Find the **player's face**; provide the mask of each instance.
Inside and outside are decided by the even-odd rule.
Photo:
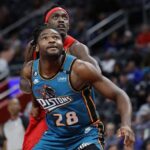
[[[66,36],[69,29],[69,19],[67,14],[62,10],[59,10],[57,11],[50,16],[48,20],[48,25],[53,28],[56,28],[64,38]]]
[[[19,113],[20,109],[20,105],[18,100],[11,100],[8,104],[8,110],[11,115],[17,115]]]
[[[50,57],[60,56],[62,54],[63,46],[62,39],[59,33],[53,29],[46,29],[42,31],[39,36],[37,45],[40,51],[40,55],[45,56],[52,56]]]

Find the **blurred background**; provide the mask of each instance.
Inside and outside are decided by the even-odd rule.
[[[70,17],[70,29],[69,34],[89,47],[91,55],[97,60],[104,75],[125,91],[126,91],[130,98],[133,107],[132,126],[136,135],[136,140],[133,150],[150,150],[150,0],[85,0],[76,1],[78,0],[27,0],[23,1],[19,0],[1,0],[0,3],[0,145],[1,149],[5,139],[3,136],[3,129],[6,122],[10,117],[10,113],[7,109],[9,103],[14,97],[18,99],[20,107],[18,112],[29,118],[31,106],[31,100],[30,95],[23,94],[19,89],[20,71],[24,61],[24,54],[27,44],[31,39],[32,32],[35,27],[43,22],[43,13],[54,3],[64,6],[68,12]],[[116,136],[116,130],[120,125],[120,119],[114,103],[108,99],[96,94],[96,99],[97,109],[100,116],[105,125],[106,150],[124,150],[122,140],[118,140]]]

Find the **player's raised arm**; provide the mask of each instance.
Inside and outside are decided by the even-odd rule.
[[[125,138],[124,143],[128,146],[132,145],[134,141],[134,136],[133,132],[131,128],[131,117],[132,109],[131,105],[130,100],[126,93],[118,87],[108,79],[102,75],[100,71],[96,69],[93,65],[87,62],[82,62],[84,61],[77,60],[73,68],[78,76],[79,76],[86,84],[88,80],[89,85],[90,84],[97,89],[99,93],[100,93],[107,98],[108,98],[115,101],[116,104],[121,117],[121,127],[119,130],[118,136],[124,136]]]

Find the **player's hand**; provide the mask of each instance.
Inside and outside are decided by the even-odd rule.
[[[130,127],[128,126],[122,126],[117,132],[117,136],[119,137],[123,137],[124,139],[124,145],[128,147],[132,147],[135,141],[135,138],[134,133]]]
[[[38,107],[32,107],[31,114],[34,118],[38,118],[40,113],[40,108]]]

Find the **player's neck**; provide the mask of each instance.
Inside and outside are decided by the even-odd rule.
[[[40,61],[39,67],[41,75],[47,78],[49,78],[57,73],[61,67],[62,63],[63,63],[64,57],[62,54],[61,56],[54,60],[50,59],[47,60],[47,59]]]
[[[63,44],[68,35],[66,33],[65,35],[60,35],[62,36]]]

